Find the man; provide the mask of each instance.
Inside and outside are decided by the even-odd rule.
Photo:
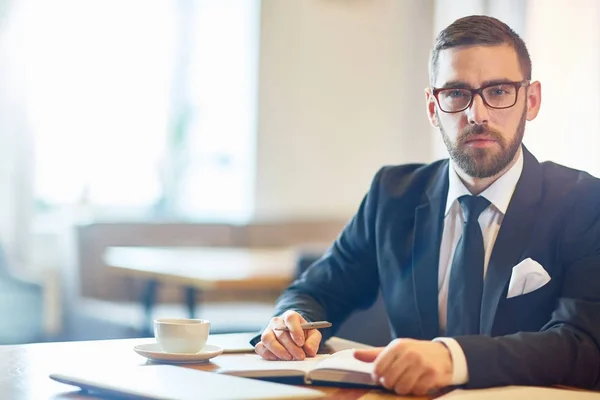
[[[385,166],[377,173],[358,211],[326,254],[285,291],[277,303],[277,313],[260,337],[254,340],[256,352],[266,359],[301,359],[315,355],[320,343],[335,333],[335,329],[353,310],[370,306],[381,289],[395,340],[384,348],[356,351],[355,358],[374,363],[374,378],[398,394],[423,394],[432,389],[459,384],[471,388],[513,384],[536,385],[566,385],[587,388],[600,388],[600,181],[585,173],[547,162],[539,163],[522,144],[526,121],[534,120],[540,108],[541,83],[531,81],[531,61],[523,40],[505,24],[487,16],[471,16],[455,21],[438,35],[430,60],[430,88],[425,89],[428,119],[440,132],[451,158],[426,165]],[[300,322],[330,319],[335,327],[322,333],[316,330],[302,331]],[[284,324],[290,328],[289,332],[272,329]]]

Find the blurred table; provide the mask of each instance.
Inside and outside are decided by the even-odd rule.
[[[196,315],[196,305],[202,290],[226,289],[233,290],[283,290],[291,283],[296,275],[298,254],[294,248],[242,248],[220,247],[108,247],[104,256],[105,264],[111,269],[113,274],[145,280],[146,284],[141,300],[145,314],[145,330],[147,334],[151,333],[152,310],[156,300],[157,287],[159,283],[170,283],[180,285],[185,288],[185,300],[190,318]]]
[[[85,368],[111,368],[111,366],[127,367],[147,364],[147,360],[133,351],[133,347],[138,344],[151,343],[154,339],[120,339],[112,340],[48,343],[7,346],[0,346],[0,399],[12,400],[33,399],[37,400],[96,399],[75,387],[53,381],[49,378],[49,374],[78,366]],[[403,398],[375,389],[345,389],[329,387],[312,387],[326,393],[329,399],[375,400],[384,399],[399,399]],[[211,362],[204,364],[189,364],[181,367],[210,371],[218,367]],[[211,335],[210,342],[219,343],[221,335]],[[341,341],[336,350],[344,349],[344,342]],[[228,357],[225,353],[217,357]],[[414,400],[419,398],[410,397]]]
[[[133,347],[141,344],[154,343],[154,338],[144,338],[142,339],[126,339],[32,344],[0,346],[0,399],[20,400],[33,399],[37,400],[98,399],[74,386],[59,383],[49,378],[49,374],[81,367],[90,370],[110,368],[114,366],[123,367],[135,367],[153,363],[134,352]],[[403,397],[378,389],[341,388],[318,386],[309,387],[326,392],[326,399],[347,400],[384,400],[399,399],[424,400],[424,397]],[[211,335],[208,343],[220,345],[226,350],[233,349],[233,353],[224,353],[217,357],[227,357],[245,350],[249,339],[255,333],[242,333],[225,335]],[[330,353],[350,348],[365,348],[369,346],[335,337],[333,337],[326,343],[325,350]],[[218,368],[217,363],[209,362],[201,364],[190,364],[180,365],[181,368],[190,368],[207,371],[213,371]],[[487,398],[485,394],[473,394],[470,398]],[[592,396],[600,396],[597,392],[586,392]],[[500,398],[496,395],[489,397]],[[583,392],[577,389],[568,389]]]

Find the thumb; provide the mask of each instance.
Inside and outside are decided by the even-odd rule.
[[[354,353],[354,357],[359,360],[361,361],[368,362],[373,362],[381,352],[383,348],[377,348],[375,349],[369,349],[355,350]]]

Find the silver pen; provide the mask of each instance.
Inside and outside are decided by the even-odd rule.
[[[313,329],[318,329],[327,328],[332,326],[332,323],[331,323],[327,321],[317,321],[313,322],[310,322],[301,324],[301,328],[304,330]],[[273,328],[274,330],[289,331],[289,328],[286,326],[279,326],[281,327],[277,327]]]

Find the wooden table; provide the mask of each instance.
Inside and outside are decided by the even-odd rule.
[[[146,364],[146,359],[133,351],[133,345],[152,342],[154,339],[123,339],[115,340],[30,344],[26,345],[6,346],[0,346],[0,399],[12,400],[31,399],[39,400],[48,399],[90,399],[95,398],[85,395],[75,387],[59,383],[48,378],[49,373],[79,365],[86,367],[109,368],[113,365],[124,366],[133,366]],[[313,387],[326,393],[328,399],[368,400],[391,399],[403,399],[380,390],[356,389],[343,389],[328,387]],[[210,371],[215,368],[215,364],[208,364],[188,365],[184,367]],[[219,335],[213,335],[210,339],[217,343]],[[227,353],[218,357],[228,357]],[[419,398],[409,397],[414,400]]]
[[[185,287],[185,300],[190,318],[196,315],[196,305],[202,290],[226,289],[233,290],[283,290],[290,284],[296,275],[297,253],[293,248],[244,248],[210,247],[108,247],[104,256],[104,261],[114,274],[145,280],[146,286],[141,299],[145,314],[145,329],[147,334],[151,334],[152,309],[156,300],[156,291],[159,283],[171,283]]]

